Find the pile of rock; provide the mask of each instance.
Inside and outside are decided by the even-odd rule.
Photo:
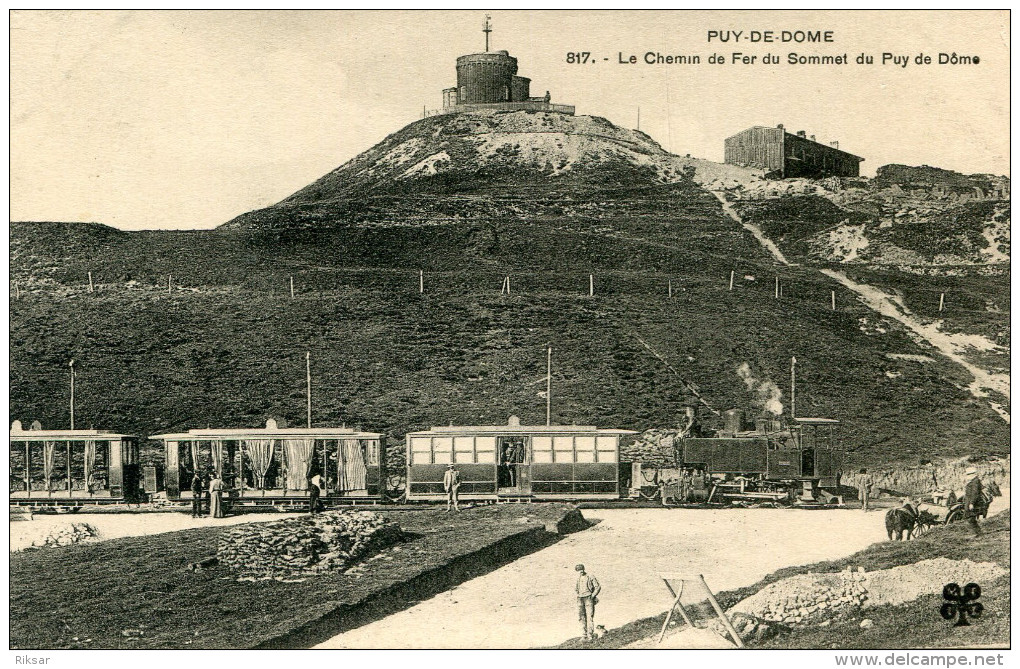
[[[652,429],[643,432],[632,444],[621,449],[620,459],[624,462],[639,462],[656,467],[675,467],[675,448],[679,434],[678,430]]]
[[[99,533],[95,528],[87,523],[70,523],[64,526],[53,529],[46,536],[32,541],[32,547],[39,548],[45,547],[66,546],[70,545],[98,537]]]
[[[859,609],[867,599],[866,574],[863,568],[853,571],[848,568],[840,573],[810,574],[796,575],[769,585],[736,605],[729,611],[730,615],[741,614],[772,623],[781,623],[792,627],[803,626],[831,618],[839,614]]]
[[[403,539],[399,525],[388,521],[377,513],[363,511],[331,511],[316,515],[265,523],[247,523],[230,528],[221,536],[217,549],[218,562],[235,572],[239,579],[248,580],[288,579],[310,576],[325,572],[346,570],[365,557]]]
[[[861,567],[836,573],[805,574],[793,576],[771,584],[735,605],[728,613],[731,619],[750,618],[757,625],[747,634],[757,637],[757,626],[776,623],[796,627],[818,624],[824,625],[841,614],[856,615],[862,610],[877,606],[904,604],[924,595],[941,593],[944,584],[955,582],[963,585],[970,582],[987,583],[1009,572],[995,563],[976,563],[969,560],[954,560],[941,557],[892,568],[867,572]],[[745,637],[745,630],[738,628],[741,636]]]

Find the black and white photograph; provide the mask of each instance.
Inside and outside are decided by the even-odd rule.
[[[645,650],[645,655],[572,657],[732,666],[813,661],[822,666],[1006,666],[1010,656],[1010,10],[479,10],[13,10],[9,12],[9,664],[134,666],[195,663],[188,650]],[[228,654],[207,661],[263,666],[298,661],[469,662],[471,655]],[[503,661],[568,662],[572,654],[512,654]]]

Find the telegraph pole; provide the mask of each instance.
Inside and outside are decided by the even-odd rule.
[[[312,428],[312,406],[311,385],[310,362],[310,352],[306,352],[306,384],[307,392],[306,390],[307,398],[307,427]]]
[[[795,371],[797,362],[795,357],[791,357],[791,418],[796,418],[795,401],[795,388],[796,378]]]
[[[551,359],[552,347],[550,346],[547,350],[547,390],[546,394],[547,404],[547,426],[551,426]]]
[[[74,359],[71,359],[69,364],[70,370],[70,428],[73,432],[75,428],[75,380]]]

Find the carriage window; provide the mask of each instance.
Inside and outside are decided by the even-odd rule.
[[[452,452],[449,450],[435,450],[434,453],[434,464],[448,464],[452,462]]]
[[[413,437],[411,440],[411,448],[412,464],[432,464],[431,440],[429,438]]]
[[[596,440],[597,450],[597,461],[601,463],[616,463],[617,442],[617,438],[612,436],[599,436]]]
[[[477,463],[495,463],[496,437],[480,436],[474,438],[475,442],[476,458]]]
[[[454,438],[453,442],[455,462],[460,463],[470,463],[474,461],[474,437],[468,436],[459,436]]]
[[[364,440],[365,450],[365,455],[366,465],[371,466],[379,466],[380,446],[379,441],[375,440]]]
[[[573,437],[569,436],[555,436],[553,440],[554,462],[574,462],[573,447]]]
[[[538,463],[549,463],[553,462],[552,451],[553,446],[552,438],[548,436],[536,436],[532,438],[532,454],[533,462]]]
[[[595,436],[577,436],[575,439],[576,462],[587,463],[596,461],[595,454]]]

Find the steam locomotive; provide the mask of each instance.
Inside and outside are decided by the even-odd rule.
[[[664,500],[672,499],[678,502],[760,502],[814,504],[833,501],[838,494],[844,453],[838,444],[840,422],[834,419],[798,417],[786,420],[770,415],[761,416],[749,423],[741,409],[732,409],[722,413],[723,427],[710,437],[697,429],[691,412],[688,432],[676,442],[674,455],[678,471],[677,478],[664,486],[661,494]]]

